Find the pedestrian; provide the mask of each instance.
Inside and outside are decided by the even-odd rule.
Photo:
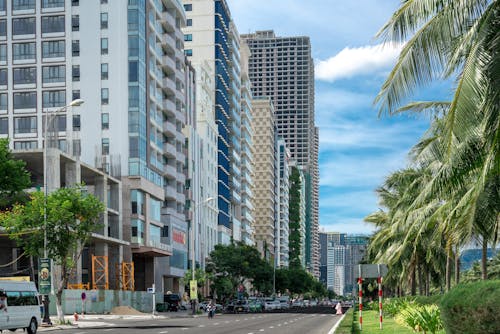
[[[0,290],[0,310],[1,310],[5,312],[7,311],[7,304],[6,300],[7,296],[5,292],[2,290]]]
[[[207,306],[208,318],[211,319],[214,317],[216,307],[214,303],[212,302],[214,301],[210,301],[210,302]]]
[[[340,302],[338,302],[335,307],[336,311],[337,316],[338,315],[342,315],[343,314],[342,310],[342,306]]]

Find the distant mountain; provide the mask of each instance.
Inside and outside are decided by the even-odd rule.
[[[464,271],[470,269],[474,261],[480,261],[481,259],[482,250],[480,249],[469,249],[467,250],[462,251],[461,257],[461,271]],[[487,252],[487,256],[488,258],[492,258],[494,254],[493,249],[489,248]]]

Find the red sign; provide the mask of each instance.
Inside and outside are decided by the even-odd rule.
[[[173,235],[172,233],[173,240],[174,242],[182,244],[186,244],[186,239],[185,234],[184,232],[173,229]]]

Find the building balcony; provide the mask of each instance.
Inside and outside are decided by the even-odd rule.
[[[177,133],[176,125],[169,120],[163,122],[163,131],[168,134],[170,134],[171,135],[167,137],[174,137]]]
[[[164,164],[163,169],[164,173],[170,178],[175,178],[177,174],[176,169],[175,167],[167,164]]]
[[[175,94],[176,90],[176,86],[175,81],[168,77],[163,77],[162,84],[163,82],[163,88],[169,92],[173,95]]]
[[[162,66],[168,71],[166,72],[174,73],[176,69],[175,60],[169,56],[168,55],[164,55],[162,58]]]
[[[173,158],[175,158],[177,153],[176,149],[174,145],[167,142],[166,141],[163,145],[163,148],[164,154]]]
[[[177,190],[175,187],[167,185],[167,186],[164,187],[165,193],[165,198],[168,199],[173,200],[177,200]]]
[[[175,102],[172,101],[168,99],[164,99],[163,101],[163,105],[162,106],[165,111],[172,115],[174,115],[176,111],[176,107]]]

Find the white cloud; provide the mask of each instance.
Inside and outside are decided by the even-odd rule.
[[[351,219],[348,218],[344,219],[325,222],[321,220],[321,230],[327,232],[336,232],[352,234],[356,234],[371,235],[376,229],[375,225],[366,223],[359,219]]]
[[[332,82],[339,79],[348,78],[360,75],[368,75],[386,71],[394,62],[400,51],[403,45],[385,45],[380,44],[372,46],[366,46],[355,48],[346,47],[334,56],[326,60],[318,60],[315,69],[316,79],[328,81]]]

